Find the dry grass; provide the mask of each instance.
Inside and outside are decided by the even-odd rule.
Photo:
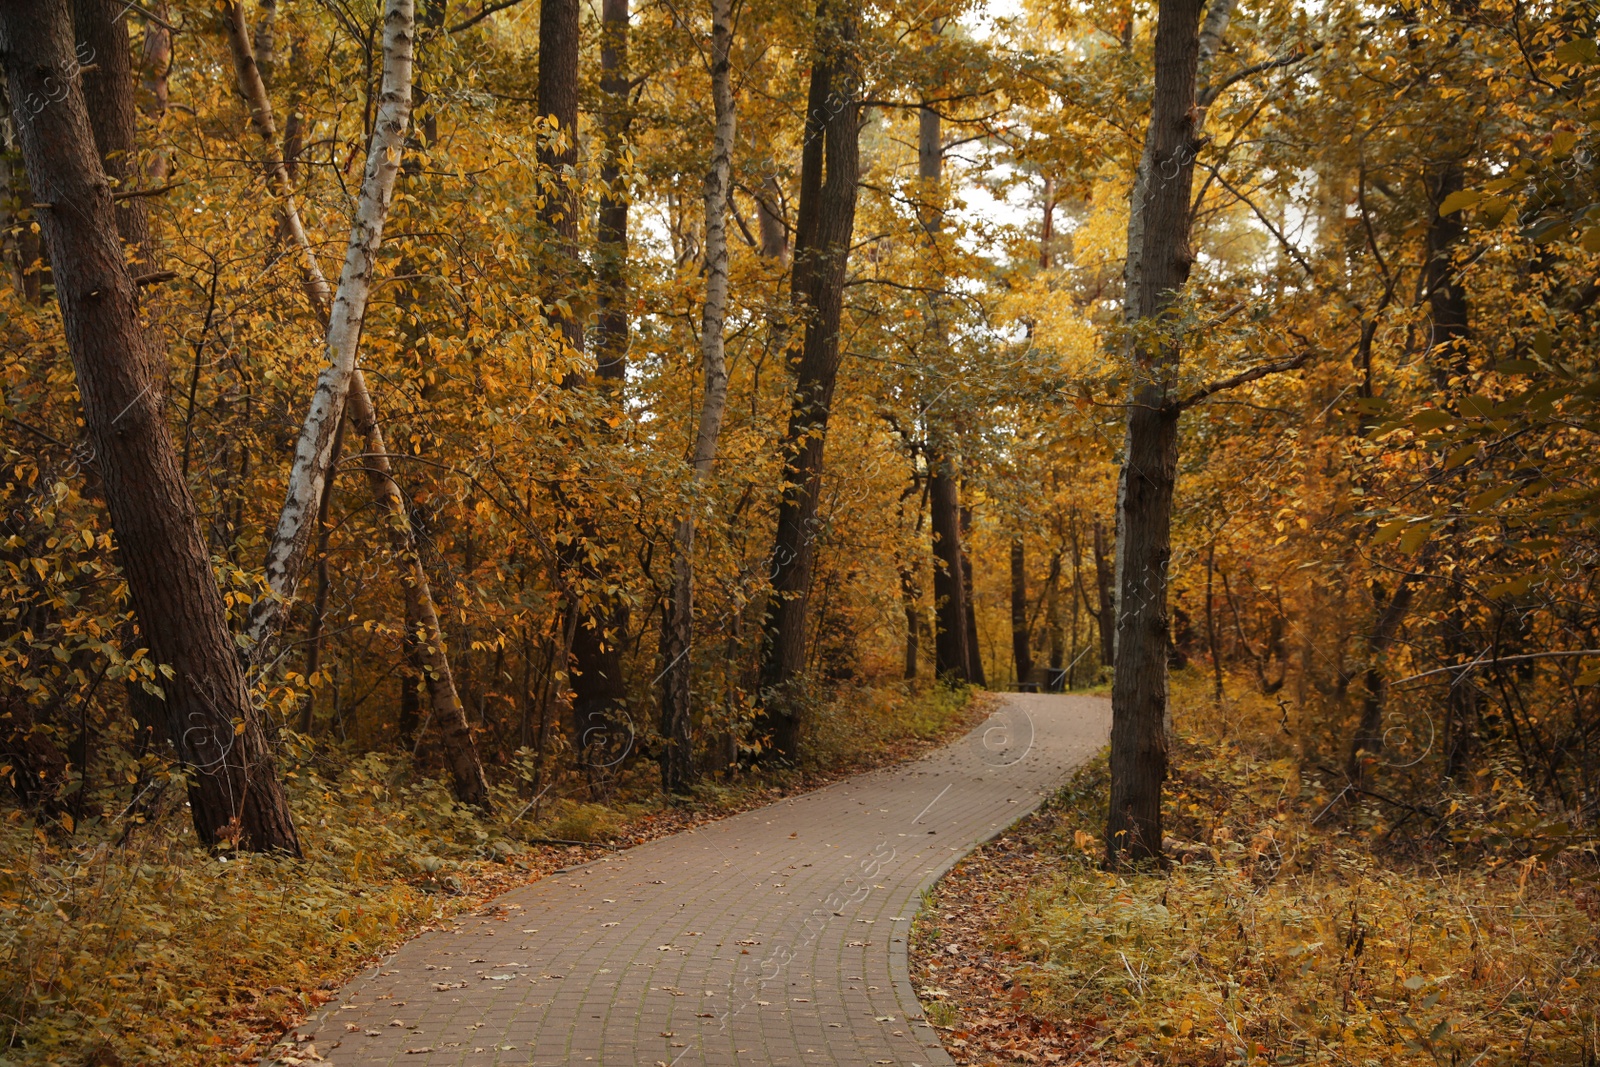
[[[1169,831],[1185,861],[1160,874],[1118,875],[1098,868],[1107,776],[1103,759],[1084,771],[1042,812],[941,885],[918,932],[919,981],[950,1005],[952,1050],[965,1062],[1402,1065],[1593,1064],[1600,993],[1600,946],[1593,921],[1594,852],[1583,844],[1527,855],[1397,842],[1373,813],[1350,812],[1312,824],[1331,798],[1275,737],[1272,708],[1233,710],[1225,741],[1216,719],[1184,712],[1205,698],[1181,688],[1179,721],[1198,731],[1179,748],[1167,806]],[[985,948],[965,976],[939,965],[938,946],[954,937]]]
[[[891,759],[910,757],[965,727],[976,713],[963,694],[936,689],[914,693],[899,686],[850,695],[842,740],[815,769],[712,782],[691,802],[666,804],[651,789],[652,770],[640,767],[609,805],[561,799],[541,806],[539,823],[510,786],[500,795],[500,814],[488,821],[455,803],[440,782],[416,778],[407,764],[387,758],[302,750],[289,763],[292,801],[307,856],[302,860],[246,855],[218,859],[198,848],[186,825],[181,780],[168,783],[166,812],[135,828],[111,815],[126,807],[126,796],[103,796],[106,814],[80,820],[70,829],[14,808],[0,816],[0,1065],[189,1065],[251,1062],[367,962],[421,931],[504,891],[598,854],[595,848],[530,845],[531,839],[568,837],[630,844],[677,831]]]

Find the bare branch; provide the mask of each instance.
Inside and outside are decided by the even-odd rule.
[[[454,26],[449,28],[447,32],[453,34],[462,32],[498,12],[512,7],[522,2],[522,0],[501,0],[501,2],[486,5],[477,13]]]
[[[1226,90],[1239,82],[1269,70],[1290,66],[1300,62],[1322,49],[1322,42],[1316,42],[1306,49],[1296,51],[1240,69],[1223,78],[1215,86],[1207,86],[1199,95],[1200,107],[1208,107]]]
[[[1189,396],[1178,401],[1172,406],[1179,411],[1185,410],[1212,395],[1274,374],[1297,369],[1309,361],[1313,353],[1309,348],[1292,357],[1272,363],[1261,365],[1206,385]]]

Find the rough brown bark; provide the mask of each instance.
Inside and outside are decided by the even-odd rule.
[[[12,101],[41,101],[40,108],[20,107],[15,116],[23,157],[40,210],[40,227],[54,270],[56,289],[86,422],[134,608],[154,659],[173,672],[161,680],[168,733],[189,774],[189,796],[196,832],[205,844],[300,853],[292,817],[245,682],[200,526],[162,408],[161,354],[141,322],[138,295],[118,237],[111,188],[94,141],[84,96],[74,77],[73,25],[65,0],[37,3],[0,5],[0,52]],[[131,80],[120,91],[132,96]]]
[[[958,478],[941,463],[930,471],[929,506],[935,559],[934,586],[936,628],[935,641],[936,675],[943,679],[965,682],[971,681],[965,578],[961,550]]]
[[[1208,548],[1206,568],[1205,611],[1209,655],[1213,673],[1214,690],[1213,695],[1214,701],[1220,705],[1223,698],[1223,671],[1220,656],[1214,604],[1215,542],[1213,541]]]
[[[762,686],[773,746],[781,757],[793,758],[798,744],[798,710],[786,691],[803,670],[806,602],[819,527],[817,514],[823,467],[823,452],[839,364],[843,287],[857,203],[859,172],[859,134],[858,63],[853,8],[843,8],[834,0],[819,0],[817,33],[808,94],[791,298],[805,324],[802,341],[788,353],[795,379],[789,423],[783,449],[782,488],[771,568],[771,592],[764,626]]]
[[[590,383],[581,367],[586,345],[581,317],[554,309],[555,298],[568,299],[581,288],[582,263],[577,243],[580,205],[574,175],[578,164],[580,11],[577,0],[541,0],[537,108],[550,121],[559,137],[540,146],[538,160],[550,183],[540,215],[551,255],[550,286],[546,295],[547,313],[566,344],[573,367],[562,381],[566,389],[582,389]],[[628,620],[625,605],[601,591],[609,582],[610,564],[595,516],[595,503],[580,483],[558,485],[555,489],[568,521],[579,532],[559,554],[565,583],[581,603],[570,651],[571,725],[578,759],[594,779],[602,765],[599,752],[615,730],[617,714],[628,702],[621,641]],[[607,399],[615,399],[620,390],[625,365],[602,354],[606,374],[598,376]]]
[[[907,681],[917,678],[919,672],[920,602],[921,592],[915,568],[902,566],[899,572],[903,613],[906,627],[906,639],[904,649],[903,676]]]
[[[1098,602],[1092,607],[1101,644],[1101,662],[1106,667],[1113,667],[1115,660],[1115,616],[1114,573],[1111,553],[1108,549],[1104,526],[1101,521],[1096,520],[1093,529],[1093,545],[1096,589]]]
[[[1018,687],[1030,681],[1033,668],[1029,627],[1028,622],[1025,543],[1019,535],[1012,540],[1010,550],[1012,647]]]
[[[96,144],[106,176],[111,179],[116,191],[125,192],[140,184],[136,140],[136,115],[130,42],[124,5],[113,0],[73,0],[77,57],[84,65],[80,81]],[[118,230],[132,254],[134,275],[155,271],[156,258],[147,216],[148,200],[143,197],[129,197],[114,202]]]
[[[961,539],[960,555],[960,565],[965,601],[964,623],[967,636],[967,677],[974,685],[983,686],[987,684],[976,620],[976,608],[974,586],[974,573],[970,555],[966,550],[966,544],[969,538],[972,515],[971,507],[962,506],[959,511],[959,527]]]
[[[1060,602],[1060,585],[1062,577],[1062,554],[1058,551],[1053,554],[1047,578],[1044,609],[1048,640],[1048,665],[1052,672],[1061,671],[1065,665],[1066,644]],[[1047,691],[1054,691],[1056,678],[1047,678]]]
[[[605,100],[602,116],[602,155],[599,173],[601,192],[596,234],[597,313],[596,318],[596,374],[600,379],[619,380],[624,379],[630,326],[626,310],[628,291],[626,276],[629,202],[621,162],[626,151],[629,122],[628,39],[629,24],[629,0],[604,0],[602,15],[601,71],[600,88]]]
[[[541,0],[539,36],[539,76],[537,86],[538,113],[553,122],[558,139],[542,143],[537,154],[541,170],[549,174],[552,183],[540,212],[541,221],[550,232],[559,269],[549,304],[558,296],[566,298],[574,288],[579,269],[577,247],[579,205],[576,186],[568,177],[578,165],[579,46],[580,42],[579,0]],[[577,316],[551,311],[553,322],[579,358],[584,350],[583,322]]]
[[[168,77],[171,65],[171,33],[162,22],[166,22],[166,4],[160,0],[152,0],[147,9],[156,17],[143,16],[143,24],[140,65],[142,90],[141,109],[152,124],[159,124],[165,116],[168,107],[169,93]],[[146,178],[153,184],[158,184],[166,178],[169,172],[169,164],[165,149],[158,147],[151,152],[145,164]]]
[[[1450,378],[1470,372],[1468,342],[1470,337],[1469,308],[1465,288],[1456,269],[1455,255],[1466,233],[1462,211],[1444,215],[1437,208],[1446,198],[1464,188],[1465,174],[1460,160],[1449,160],[1435,167],[1425,181],[1434,216],[1427,232],[1427,261],[1424,272],[1430,328],[1427,350],[1433,376],[1441,391],[1449,388]],[[1460,679],[1447,688],[1443,741],[1445,778],[1457,778],[1466,770],[1478,728],[1477,689],[1469,679]],[[1460,662],[1472,655],[1467,613],[1462,606],[1470,598],[1458,594],[1439,622],[1440,645],[1448,662]],[[1463,475],[1457,477],[1454,494],[1458,503],[1464,506],[1468,488]]]
[[[1192,176],[1199,146],[1196,76],[1199,59],[1201,0],[1159,0],[1154,52],[1155,82],[1150,122],[1130,208],[1125,305],[1131,336],[1128,355],[1136,376],[1130,391],[1118,502],[1116,633],[1111,742],[1111,794],[1105,842],[1107,862],[1114,865],[1162,858],[1161,790],[1167,774],[1167,569],[1170,557],[1172,501],[1176,475],[1178,410],[1173,393],[1180,349],[1169,311],[1188,276],[1194,253],[1190,246]]]
[[[947,680],[969,682],[976,680],[972,667],[976,650],[976,632],[971,625],[970,576],[962,543],[964,532],[961,520],[959,462],[953,438],[946,427],[935,424],[928,433],[929,495],[933,552],[937,561],[934,577],[936,633],[935,641],[936,675]],[[943,167],[941,120],[936,110],[924,106],[919,113],[918,148],[918,177],[924,182],[931,199],[938,199]],[[929,334],[933,344],[942,348],[947,341],[936,303],[930,315]],[[928,210],[923,221],[930,237],[942,229],[942,211]]]
[[[1461,191],[1466,180],[1460,161],[1450,161],[1438,166],[1427,178],[1427,191],[1434,210],[1427,234],[1427,261],[1423,272],[1429,311],[1430,332],[1427,346],[1436,382],[1442,386],[1448,383],[1451,374],[1465,372],[1466,349],[1461,344],[1469,335],[1468,306],[1465,289],[1458,276],[1454,260],[1455,253],[1466,232],[1462,211],[1445,215],[1438,213],[1438,205],[1452,194]]]

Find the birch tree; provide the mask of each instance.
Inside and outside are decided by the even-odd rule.
[[[706,287],[699,331],[704,390],[692,456],[691,496],[675,531],[673,583],[665,608],[661,642],[663,668],[660,731],[665,743],[662,759],[662,787],[670,792],[685,792],[698,776],[693,760],[691,668],[693,637],[693,552],[696,510],[714,463],[727,399],[728,377],[723,346],[729,283],[728,223],[732,160],[737,124],[731,72],[732,0],[711,0],[712,37],[709,61],[715,122],[711,158],[704,184],[704,254]]]
[[[396,483],[383,431],[357,359],[357,347],[372,280],[371,275],[400,163],[410,113],[414,19],[411,0],[391,0],[385,12],[383,89],[339,287],[334,292],[323,273],[300,216],[286,167],[278,152],[274,114],[240,4],[228,5],[228,32],[237,76],[251,111],[252,123],[266,148],[268,178],[279,196],[282,223],[302,260],[303,288],[315,314],[327,322],[328,364],[320,375],[297,445],[287,498],[268,552],[266,572],[272,596],[256,602],[246,633],[258,664],[273,643],[285,604],[294,597],[334,461],[338,423],[346,414],[367,443],[363,463],[375,500],[385,512],[394,553],[403,561],[407,629],[420,651],[432,714],[438,721],[458,798],[485,809],[490,805],[488,785],[453,677],[444,636],[403,494]]]

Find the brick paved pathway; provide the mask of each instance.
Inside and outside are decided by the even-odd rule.
[[[1011,694],[989,720],[964,739],[915,762],[871,773],[605,858],[505,894],[486,911],[417,938],[346,988],[342,1001],[300,1029],[335,1067],[366,1065],[722,1065],[887,1064],[922,1067],[952,1063],[925,1021],[908,979],[906,938],[921,892],[961,856],[1033,808],[1108,738],[1109,701],[1084,697]]]

